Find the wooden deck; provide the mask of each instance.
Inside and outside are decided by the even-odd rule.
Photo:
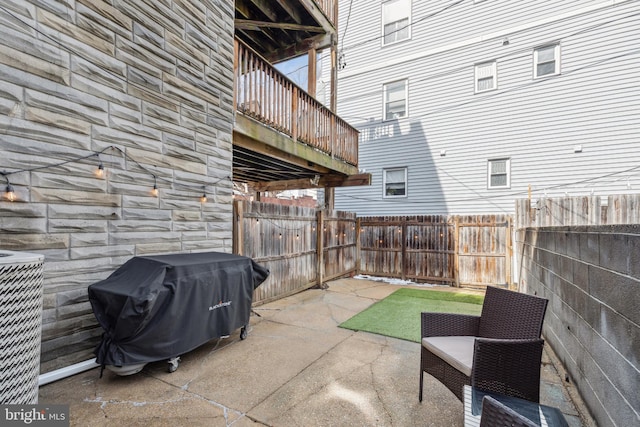
[[[323,105],[277,70],[264,58],[236,37],[235,43],[234,74],[234,107],[237,113],[235,130],[244,132],[245,136],[267,144],[273,140],[285,137],[295,144],[287,148],[275,147],[298,156],[311,163],[320,165],[325,168],[324,172],[335,172],[347,175],[357,173],[358,153],[358,131]],[[268,129],[261,130],[252,122],[252,134],[246,136],[249,126],[240,122],[247,118],[259,123]],[[269,133],[274,131],[278,132],[278,138]]]

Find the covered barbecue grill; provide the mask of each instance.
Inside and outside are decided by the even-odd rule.
[[[135,257],[128,261],[106,279],[89,286],[88,293],[94,314],[104,331],[101,341],[95,351],[97,363],[103,366],[121,368],[120,375],[127,375],[140,371],[146,363],[170,358],[170,372],[177,368],[178,356],[190,351],[212,339],[229,335],[238,328],[242,328],[241,339],[246,338],[246,328],[249,322],[253,291],[269,276],[269,271],[249,258],[225,253],[209,252]]]

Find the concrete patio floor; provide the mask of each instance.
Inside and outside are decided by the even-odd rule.
[[[183,356],[177,372],[167,373],[167,362],[150,363],[138,374],[122,378],[106,370],[100,379],[98,368],[40,387],[39,404],[69,404],[72,426],[402,426],[463,426],[463,405],[445,387],[429,376],[425,376],[425,400],[418,402],[420,344],[363,332],[356,332],[336,327],[342,322],[396,290],[398,286],[376,281],[357,279],[341,279],[330,282],[327,290],[309,290],[290,297],[254,308],[247,340],[240,340],[238,330],[227,339],[214,340]],[[560,407],[572,427],[594,426],[576,392],[565,382],[562,368],[553,364],[554,355],[545,349],[542,371],[541,403]]]

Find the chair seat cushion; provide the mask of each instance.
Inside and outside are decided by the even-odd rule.
[[[422,339],[422,345],[428,350],[468,377],[471,376],[473,360],[474,344],[476,337],[472,336],[437,336],[435,337],[426,337]]]

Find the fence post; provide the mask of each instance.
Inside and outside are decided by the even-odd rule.
[[[401,255],[401,278],[403,281],[406,280],[407,261],[407,247],[405,235],[407,230],[406,217],[402,217],[400,228],[400,233]]]
[[[513,289],[512,264],[513,257],[512,236],[512,220],[510,216],[507,216],[505,243],[505,279],[507,283],[507,287],[510,289]]]
[[[243,201],[239,200],[233,202],[234,212],[233,232],[232,230],[233,238],[232,249],[234,254],[240,255],[244,255],[244,242],[243,237],[244,235],[243,230],[244,226],[243,209]]]
[[[327,233],[324,233],[324,210],[318,210],[317,213],[317,275],[317,286],[321,289],[325,289],[323,282],[324,278],[324,235]]]
[[[360,239],[361,227],[361,218],[356,218],[356,231],[355,236],[356,242],[356,251],[355,270],[355,274],[358,275],[360,274],[361,266],[361,243]]]
[[[454,220],[454,267],[453,271],[454,279],[454,283],[456,287],[460,287],[460,273],[459,268],[460,270],[459,253],[459,238],[460,240],[459,231],[459,217],[455,215]]]

